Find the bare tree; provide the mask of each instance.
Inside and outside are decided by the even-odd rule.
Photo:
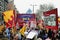
[[[44,4],[40,5],[40,7],[37,11],[37,15],[36,13],[37,17],[37,20],[41,20],[43,15],[43,12],[54,9],[55,7],[51,4]]]

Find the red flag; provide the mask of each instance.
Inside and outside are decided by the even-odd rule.
[[[13,24],[15,27],[15,12],[14,14],[15,10],[7,10],[9,11],[5,11],[3,14],[4,20],[6,24],[6,27],[8,27],[12,28]]]

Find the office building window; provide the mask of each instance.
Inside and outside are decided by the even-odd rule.
[[[2,6],[2,2],[0,0],[0,6]]]

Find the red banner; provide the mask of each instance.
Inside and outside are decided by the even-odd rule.
[[[58,17],[57,8],[55,9],[53,9],[49,11],[47,11],[43,13],[44,17],[44,25],[45,27],[53,30],[57,30],[58,28]]]

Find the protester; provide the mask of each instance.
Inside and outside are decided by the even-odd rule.
[[[59,27],[58,34],[58,39],[60,40],[60,29]]]
[[[48,37],[48,38],[44,40],[52,40]]]
[[[19,31],[20,30],[17,30],[18,40],[22,40],[21,35]]]
[[[40,38],[36,39],[39,40],[43,40]]]
[[[51,29],[49,29],[48,33],[48,37],[52,39],[52,33],[53,33]]]
[[[10,28],[8,28],[4,31],[6,32],[6,37],[7,35],[8,40],[10,40]]]
[[[13,39],[14,40],[18,40],[18,34],[16,34]]]
[[[56,40],[57,33],[56,30],[53,30],[52,36],[52,40]]]

